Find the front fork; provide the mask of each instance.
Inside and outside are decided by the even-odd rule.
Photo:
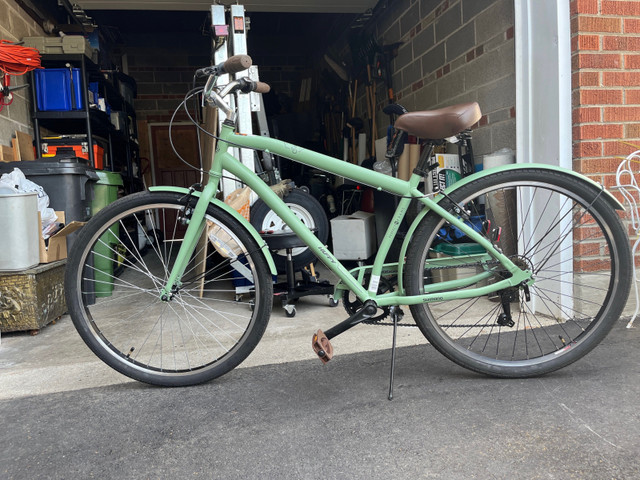
[[[193,210],[189,212],[191,201],[187,199],[184,209],[185,214],[184,218],[188,226],[186,232],[167,282],[160,292],[160,297],[162,301],[170,301],[174,295],[182,286],[180,281],[188,265],[192,255],[206,226],[205,215],[210,202],[216,194],[218,182],[210,181],[204,188]]]

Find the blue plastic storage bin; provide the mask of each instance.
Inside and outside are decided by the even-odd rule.
[[[80,69],[75,68],[71,71],[66,68],[50,68],[48,69],[34,70],[37,96],[37,106],[40,111],[61,111],[80,110],[84,109],[84,97],[81,85],[81,76]]]

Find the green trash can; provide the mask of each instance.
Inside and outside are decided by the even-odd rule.
[[[94,291],[96,297],[106,297],[110,296],[113,290],[114,270],[114,256],[117,255],[119,240],[119,225],[114,225],[108,232],[101,236],[94,248],[93,262],[94,264]],[[118,197],[118,188],[123,186],[122,176],[119,173],[96,170],[99,178],[94,185],[94,197],[91,206],[92,217],[103,208],[114,202]]]

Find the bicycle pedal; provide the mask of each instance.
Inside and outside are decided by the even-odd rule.
[[[333,348],[329,340],[322,330],[318,330],[313,336],[312,342],[312,346],[315,352],[323,363],[328,363],[332,359],[333,355]]]

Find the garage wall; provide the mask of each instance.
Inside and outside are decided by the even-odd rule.
[[[0,144],[10,145],[12,136],[16,130],[32,133],[30,106],[31,97],[29,88],[16,91],[13,94],[14,99],[11,105],[4,107],[0,113]],[[15,42],[26,36],[44,35],[39,25],[20,8],[14,0],[0,0],[0,38]],[[16,77],[11,77],[11,85],[21,85],[28,81],[29,75]]]
[[[474,133],[474,147],[477,157],[505,147],[515,149],[516,141],[515,118],[515,61],[513,0],[402,0],[387,3],[387,9],[376,28],[380,44],[402,43],[393,62],[393,84],[397,101],[410,110],[430,109],[463,102],[478,101],[484,114]],[[377,124],[384,131],[386,119]]]
[[[127,35],[126,54],[123,67],[128,69],[128,74],[136,80],[138,93],[135,104],[138,120],[159,121],[168,121],[174,110],[190,89],[195,69],[209,65],[210,47],[208,38],[198,35],[176,34],[159,35]]]
[[[210,39],[197,33],[192,34],[178,33],[126,35],[125,55],[121,58],[115,55],[122,69],[137,81],[137,97],[134,102],[138,125],[138,136],[140,147],[140,157],[151,158],[148,130],[148,123],[169,122],[174,111],[192,87],[193,74],[197,68],[209,65]],[[178,121],[187,119],[185,114],[181,112],[175,117]]]

